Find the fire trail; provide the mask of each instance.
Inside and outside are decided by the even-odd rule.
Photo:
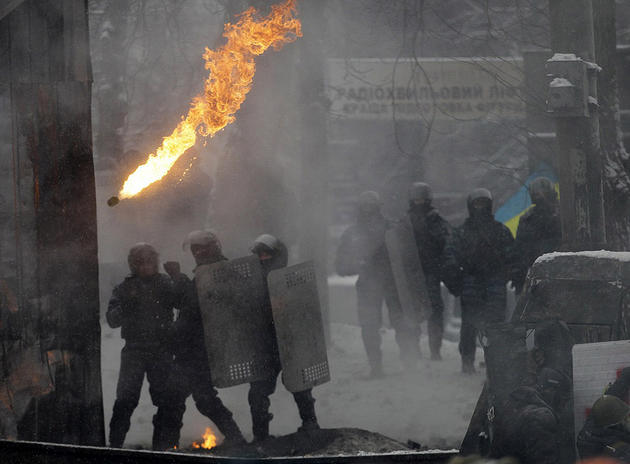
[[[235,114],[245,100],[251,88],[256,69],[255,57],[262,54],[270,47],[276,50],[302,36],[301,23],[296,17],[296,0],[287,0],[280,4],[273,5],[269,14],[263,17],[252,7],[238,15],[236,24],[225,23],[223,35],[228,41],[216,50],[206,49],[203,56],[209,75],[204,84],[204,90],[192,100],[188,113],[180,122],[169,136],[164,138],[160,147],[140,166],[128,177],[118,195],[110,198],[108,202],[108,206],[115,206],[121,200],[131,198],[153,183],[158,181],[164,177],[183,153],[195,144],[198,136],[211,137],[236,119]]]

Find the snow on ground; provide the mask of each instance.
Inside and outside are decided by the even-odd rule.
[[[484,371],[469,377],[460,374],[460,357],[455,342],[444,341],[442,362],[429,361],[426,335],[421,341],[424,356],[415,372],[405,372],[398,361],[398,351],[392,329],[383,329],[383,349],[386,378],[374,380],[367,379],[368,371],[359,328],[350,324],[333,323],[331,327],[332,346],[329,351],[332,381],[315,388],[316,409],[321,427],[327,428],[354,427],[380,433],[404,443],[409,439],[432,448],[457,448],[464,435],[484,380]],[[103,324],[102,358],[104,407],[107,426],[111,415],[120,360],[120,351],[123,345],[119,331],[110,329]],[[286,391],[279,380],[277,390],[271,399],[274,418],[271,424],[271,433],[278,436],[294,432],[301,423],[291,394]],[[139,405],[132,418],[131,428],[126,441],[126,447],[149,447],[151,442],[152,419],[155,409],[151,402],[145,381]],[[233,413],[246,438],[251,439],[251,422],[247,401],[248,385],[219,390],[220,397]],[[188,398],[181,443],[185,446],[198,439],[210,422],[196,410],[193,400]],[[482,360],[482,353],[478,349],[477,359]]]
[[[554,260],[555,259],[565,257],[583,257],[601,259],[608,259],[623,262],[630,262],[630,252],[624,252],[601,250],[595,250],[591,251],[569,252],[553,252],[544,254],[538,257],[535,262],[540,263]]]

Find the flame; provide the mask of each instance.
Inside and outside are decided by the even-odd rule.
[[[271,47],[278,51],[285,43],[293,42],[302,35],[300,21],[294,17],[296,10],[295,0],[286,0],[283,4],[272,5],[270,14],[260,19],[258,12],[252,6],[239,15],[236,24],[227,23],[224,27],[223,36],[227,39],[227,43],[215,51],[206,48],[203,55],[206,70],[210,71],[209,76],[205,82],[204,91],[193,99],[188,113],[169,136],[163,139],[162,145],[154,153],[150,154],[147,161],[136,169],[126,180],[119,194],[120,199],[133,197],[151,184],[163,178],[182,154],[196,143],[198,134],[205,137],[212,136],[235,120],[235,114],[245,100],[251,88],[256,68],[254,59]]]
[[[217,445],[217,438],[209,427],[207,427],[203,436],[203,442],[193,442],[192,444],[193,448],[198,449],[202,448],[205,449],[211,449]]]

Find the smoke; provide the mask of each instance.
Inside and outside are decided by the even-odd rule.
[[[315,390],[321,424],[327,427],[354,426],[378,431],[403,441],[410,438],[430,446],[457,446],[472,411],[483,376],[462,380],[456,342],[445,342],[442,365],[428,362],[426,337],[421,340],[425,355],[417,372],[404,372],[400,366],[395,338],[384,317],[383,342],[387,379],[373,383],[364,379],[368,370],[357,317],[355,279],[333,276],[332,264],[340,233],[356,219],[356,197],[366,189],[380,192],[387,217],[401,219],[407,208],[406,188],[414,181],[427,181],[433,188],[437,208],[455,226],[466,216],[465,195],[476,186],[490,188],[498,205],[513,194],[537,162],[553,163],[553,144],[548,137],[532,145],[531,133],[550,133],[554,126],[544,115],[545,92],[533,84],[519,85],[525,76],[520,61],[525,51],[549,48],[547,0],[478,2],[411,0],[299,0],[299,15],[304,25],[304,38],[278,52],[260,57],[252,88],[233,125],[216,134],[211,143],[199,142],[181,157],[168,175],[141,195],[110,209],[105,203],[127,177],[180,121],[193,97],[203,91],[204,49],[221,47],[224,24],[251,5],[267,13],[274,0],[88,0],[92,73],[92,121],[96,191],[101,315],[115,285],[127,275],[127,252],[135,242],[149,242],[159,250],[161,261],[180,261],[182,270],[190,275],[195,263],[181,245],[190,230],[215,228],[230,259],[248,254],[252,239],[263,233],[273,233],[290,246],[291,263],[314,258],[322,285],[329,277],[332,382]],[[0,48],[0,256],[0,305],[19,306],[19,313],[55,326],[28,327],[58,335],[54,343],[80,353],[98,327],[84,327],[93,307],[96,258],[89,146],[88,101],[91,75],[87,60],[69,63],[70,56],[57,45],[73,39],[78,51],[89,42],[73,35],[72,8],[58,8],[51,2],[21,2],[9,27],[1,27]],[[469,119],[458,109],[469,81],[478,74],[496,78],[497,88],[484,90],[482,105],[507,101],[521,108],[527,98],[540,114],[534,128],[523,116],[505,117],[496,107]],[[107,415],[111,414],[121,343],[119,333],[103,326],[103,383]],[[279,434],[293,432],[299,423],[291,395],[278,385],[272,430]],[[245,386],[220,392],[244,429],[250,428]],[[152,408],[144,391],[131,443],[149,444]],[[188,402],[185,439],[198,439],[207,423]],[[629,39],[630,4],[616,2],[619,38]],[[460,70],[444,81],[438,64],[451,57]],[[447,333],[456,336],[457,319],[448,304]],[[23,40],[29,30],[45,29],[47,40]],[[70,371],[79,374],[98,364],[86,358],[84,365]],[[389,92],[404,95],[399,109],[387,97]],[[64,56],[51,66],[46,47]],[[481,57],[472,68],[461,63],[465,57]],[[340,98],[359,88],[353,100]]]
[[[192,96],[197,93],[203,70],[198,51],[220,44],[223,23],[244,5],[188,1],[177,6],[162,2],[92,3],[95,118],[98,194],[102,303],[107,302],[112,286],[125,276],[128,247],[141,240],[154,244],[163,260],[179,260],[187,273],[194,267],[190,256],[180,248],[182,240],[190,230],[207,227],[217,230],[229,258],[247,254],[252,240],[262,232],[277,235],[292,247],[292,259],[317,259],[325,271],[335,251],[334,232],[354,220],[354,198],[364,189],[377,189],[384,195],[388,215],[401,216],[406,208],[406,186],[417,179],[437,182],[437,191],[450,180],[439,178],[451,161],[433,153],[435,143],[421,149],[429,130],[417,121],[344,121],[329,113],[330,97],[326,83],[327,57],[397,57],[401,43],[401,10],[360,2],[330,2],[322,9],[306,1],[299,4],[305,37],[277,53],[260,56],[252,89],[236,116],[238,120],[205,146],[198,143],[189,181],[178,182],[193,158],[187,154],[177,170],[137,199],[128,200],[111,209],[104,204],[122,180],[175,124]],[[356,302],[334,292],[331,321],[353,320]],[[379,413],[376,409],[365,417],[347,420],[353,426],[373,427]],[[287,412],[275,420],[275,428],[288,431],[297,418]],[[227,398],[246,399],[242,393],[226,392]],[[336,404],[315,392],[322,404]],[[321,421],[329,426],[347,425],[332,423],[324,416]],[[243,404],[234,405],[244,419]],[[333,235],[330,247],[325,245],[331,229]],[[255,7],[266,7],[272,2],[259,2]],[[361,376],[359,362],[353,375]],[[117,141],[103,139],[106,132]],[[108,376],[103,381],[112,382],[116,376]],[[452,154],[452,146],[440,150]],[[382,24],[379,19],[383,14],[387,21]],[[417,437],[395,436],[402,440]]]
[[[109,209],[104,202],[143,158],[178,122],[192,96],[200,92],[205,71],[200,56],[205,46],[215,48],[222,43],[223,24],[250,4],[267,11],[272,1],[237,2],[197,0],[183,2],[91,0],[90,7],[94,77],[94,131],[97,183],[102,305],[107,302],[112,286],[125,276],[127,249],[140,240],[155,244],[163,260],[178,260],[189,275],[195,263],[180,245],[189,231],[208,227],[216,230],[230,259],[247,254],[252,240],[261,233],[273,233],[290,245],[292,261],[316,258],[325,278],[332,273],[332,263],[339,235],[356,217],[356,199],[362,190],[378,190],[384,199],[386,216],[400,219],[407,208],[406,188],[414,181],[427,181],[434,188],[436,205],[454,226],[466,217],[465,195],[476,186],[490,188],[499,204],[520,186],[528,174],[527,130],[522,118],[504,118],[490,111],[488,116],[463,121],[430,98],[418,116],[410,119],[385,107],[388,117],[354,118],[335,112],[337,88],[330,84],[333,74],[371,88],[374,68],[387,70],[390,81],[376,83],[387,90],[394,84],[410,89],[430,86],[443,87],[422,60],[465,56],[520,58],[524,49],[548,47],[546,9],[511,1],[505,8],[485,10],[473,2],[447,1],[302,0],[298,6],[305,37],[279,52],[259,57],[252,89],[237,114],[235,123],[216,135],[207,146],[199,142],[166,179],[141,196]],[[425,363],[426,377],[401,378],[401,382],[416,382],[418,400],[433,414],[425,414],[426,419],[460,431],[468,420],[476,392],[447,391],[444,396],[433,396],[447,384],[458,382],[459,356],[455,349],[440,368]],[[337,278],[331,287],[330,322],[357,324],[353,282]],[[374,427],[384,410],[361,404],[368,411],[348,411],[349,422],[356,426]],[[425,418],[404,416],[410,427],[400,427],[398,439],[414,438],[432,446],[441,440],[424,429],[418,436],[402,436]],[[349,391],[357,388],[352,378],[363,375],[359,348],[354,359],[352,376],[340,374]],[[245,394],[242,388],[225,394],[245,418]],[[282,412],[275,422],[283,433],[294,426],[294,410]],[[334,398],[315,392],[324,411],[332,411],[340,398],[350,401],[344,394]],[[458,405],[445,416],[421,396]],[[397,413],[405,414],[400,401],[412,401],[408,392],[389,396]],[[481,71],[505,78],[491,61],[481,61]],[[395,348],[387,355],[393,371],[398,370]],[[508,66],[512,78],[523,79],[522,69]],[[373,67],[356,67],[357,59],[373,59]],[[331,357],[343,360],[345,350],[332,347]],[[405,76],[408,69],[414,72],[402,85],[390,75]],[[534,162],[547,159],[543,148],[531,157]],[[344,426],[328,420],[321,418],[327,426]],[[522,99],[533,90],[524,88],[519,95]],[[361,337],[357,330],[347,331],[355,338]],[[283,405],[291,402],[283,393]],[[458,82],[465,84],[465,72]],[[451,436],[447,444],[457,444]]]

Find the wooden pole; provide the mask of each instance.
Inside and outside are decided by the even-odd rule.
[[[602,163],[599,139],[599,119],[595,108],[591,106],[590,117],[556,117],[556,131],[559,150],[559,163],[560,199],[564,248],[571,250],[597,249],[605,247],[606,238],[604,220],[602,180]],[[551,45],[554,53],[572,53],[586,61],[595,62],[593,23],[591,0],[549,0],[551,27]],[[590,85],[590,96],[597,99],[596,85]]]
[[[13,183],[13,242],[15,246],[13,264],[17,281],[19,311],[32,314],[31,324],[24,328],[24,346],[34,343],[41,349],[41,360],[55,387],[50,394],[33,393],[34,402],[30,413],[20,424],[20,437],[33,440],[92,445],[104,445],[104,430],[100,368],[100,341],[95,179],[92,156],[91,103],[91,72],[88,33],[87,0],[27,0],[0,21],[0,29],[5,53],[0,54],[1,89],[8,89],[9,108],[1,108],[11,114],[12,178],[6,180]]]

